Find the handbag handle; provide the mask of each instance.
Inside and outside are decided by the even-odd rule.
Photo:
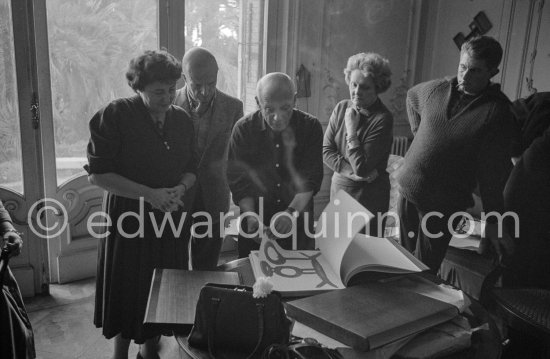
[[[219,308],[219,305],[221,301],[219,298],[211,298],[213,306],[213,313],[211,320],[209,321],[211,324],[208,328],[208,348],[209,354],[212,358],[216,359],[215,347],[215,343],[214,339],[215,337],[216,319]],[[264,303],[256,303],[258,318],[259,337],[255,347],[251,353],[251,354],[247,356],[247,359],[251,359],[256,353],[260,346],[263,339],[264,331]]]

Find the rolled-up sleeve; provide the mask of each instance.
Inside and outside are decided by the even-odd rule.
[[[227,176],[234,203],[238,204],[244,197],[257,197],[258,194],[250,176],[251,168],[249,159],[254,155],[254,150],[247,139],[247,132],[243,122],[237,122],[232,132],[229,145]]]
[[[89,174],[100,174],[112,172],[116,172],[117,164],[117,159],[121,146],[119,129],[117,125],[117,112],[112,104],[96,113],[89,123],[90,137],[87,149],[88,164],[84,167]]]

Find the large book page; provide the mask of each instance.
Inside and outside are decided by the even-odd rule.
[[[334,270],[343,280],[341,269],[344,256],[349,246],[356,234],[360,232],[368,223],[368,221],[375,216],[344,191],[340,189],[325,208],[318,221],[316,228],[317,244],[329,264]]]
[[[278,245],[275,241],[264,239],[261,244],[259,251],[253,251],[249,257],[256,279],[260,276],[271,277],[271,280],[274,285],[274,289],[286,295],[303,295],[315,292],[345,288],[337,273],[333,270],[319,251],[300,250],[296,251],[285,250]]]
[[[347,284],[351,277],[359,272],[366,270],[390,273],[402,273],[421,272],[427,268],[415,258],[413,259],[397,247],[397,243],[393,244],[391,239],[374,237],[358,233],[350,244],[348,249],[343,258],[341,271],[343,282]]]

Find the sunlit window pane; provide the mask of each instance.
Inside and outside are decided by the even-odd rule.
[[[186,0],[185,5],[185,48],[188,49],[195,46],[205,47],[213,53],[217,59],[220,70],[219,70],[217,87],[222,91],[238,98],[238,53],[240,25],[241,4],[241,0]]]
[[[241,40],[241,74],[240,79],[241,83],[240,90],[240,97],[244,104],[245,113],[252,112],[258,108],[255,100],[256,84],[262,73],[262,68],[263,38],[264,34],[263,29],[264,25],[263,21],[264,17],[264,0],[242,0]]]
[[[158,0],[113,0],[109,1],[71,0],[46,0],[52,94],[57,181],[59,185],[76,174],[83,173],[82,165],[86,162],[86,145],[89,137],[88,122],[95,112],[113,99],[134,94],[125,81],[125,74],[129,60],[144,49],[158,49]]]
[[[15,68],[13,28],[10,4],[10,0],[0,0],[0,186],[22,193],[23,193],[22,157],[21,152],[21,140],[19,118],[16,73]]]

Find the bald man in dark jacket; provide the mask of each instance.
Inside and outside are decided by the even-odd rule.
[[[212,236],[207,235],[205,226],[200,225],[196,228],[199,233],[191,238],[191,256],[193,270],[211,270],[216,268],[223,239],[223,222],[220,218],[229,210],[230,194],[226,174],[229,139],[234,125],[243,115],[243,104],[240,100],[228,95],[216,88],[217,81],[218,67],[216,60],[212,54],[206,49],[197,47],[187,51],[182,60],[183,75],[187,85],[178,91],[174,103],[188,112],[193,122],[195,133],[195,140],[199,164],[196,184],[191,190],[195,194],[193,212],[207,212],[212,219]],[[207,220],[202,216],[197,216],[195,220],[201,223]]]

